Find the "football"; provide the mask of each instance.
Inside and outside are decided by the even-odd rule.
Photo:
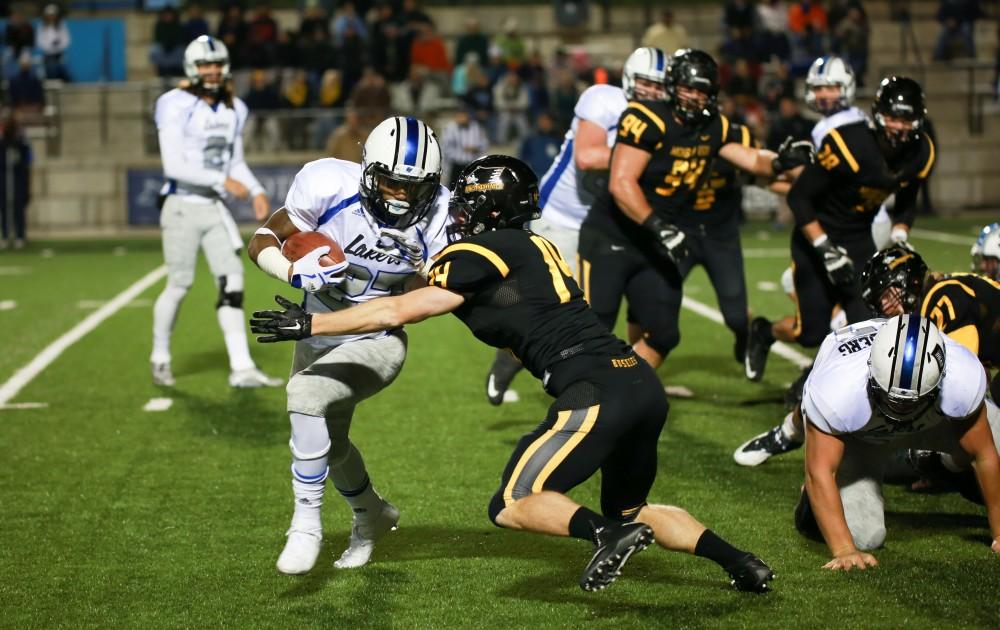
[[[281,252],[289,261],[294,262],[314,249],[325,246],[329,247],[330,251],[320,259],[320,266],[332,266],[342,262],[346,259],[343,250],[335,241],[325,234],[313,231],[295,233],[282,244]]]

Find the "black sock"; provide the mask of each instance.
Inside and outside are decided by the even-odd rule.
[[[718,536],[711,529],[706,529],[697,542],[694,553],[698,556],[707,558],[715,562],[726,570],[747,553],[734,547],[730,544]]]
[[[587,508],[581,506],[572,516],[569,523],[569,530],[570,536],[576,538],[593,542],[593,536],[594,530],[603,527],[614,527],[619,524]]]

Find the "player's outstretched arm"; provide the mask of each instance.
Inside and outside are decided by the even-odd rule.
[[[252,333],[260,335],[257,340],[263,343],[301,339],[313,336],[336,336],[350,334],[360,334],[394,329],[453,311],[466,300],[462,295],[434,286],[428,286],[399,296],[378,298],[350,308],[335,312],[318,314],[307,313],[297,305],[279,295],[274,298],[285,311],[259,311],[254,313],[250,322]]]
[[[855,546],[847,523],[835,477],[836,472],[843,457],[844,442],[838,437],[825,433],[806,420],[805,488],[819,528],[833,556],[832,560],[822,567],[827,569],[848,571],[854,568],[864,569],[870,566],[876,566],[877,562],[872,555],[858,550]]]
[[[646,168],[652,156],[648,151],[618,142],[613,152],[611,158],[609,182],[609,190],[618,206],[626,216],[640,225],[653,214],[653,210],[642,191],[639,180]]]
[[[1000,458],[988,423],[986,404],[980,406],[977,418],[958,440],[962,448],[974,458],[973,467],[983,495],[993,540],[991,549],[1000,555]]]

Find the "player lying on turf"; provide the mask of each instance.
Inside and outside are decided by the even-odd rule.
[[[336,313],[311,314],[279,296],[275,299],[287,310],[256,312],[250,326],[263,342],[303,339],[318,335],[366,334],[452,312],[481,340],[494,347],[508,347],[555,399],[542,425],[521,439],[504,469],[500,486],[489,505],[490,519],[500,527],[578,538],[592,542],[595,550],[579,582],[584,590],[598,590],[613,582],[630,556],[655,541],[664,548],[711,558],[728,572],[736,589],[760,592],[767,590],[774,573],[753,554],[734,548],[680,508],[646,503],[655,476],[658,439],[669,408],[656,373],[623,342],[611,335],[588,307],[564,260],[551,242],[523,228],[525,222],[538,218],[538,180],[525,163],[507,156],[487,156],[468,165],[458,176],[449,209],[456,223],[451,232],[459,240],[443,250],[429,271],[428,286],[397,297],[380,298]],[[563,494],[601,470],[601,514],[579,505]]]
[[[856,323],[829,335],[822,345],[804,389],[800,412],[806,427],[805,485],[795,512],[795,527],[808,536],[821,533],[834,557],[823,568],[849,570],[878,564],[868,551],[882,546],[886,537],[883,500],[881,489],[883,472],[894,450],[903,447],[930,448],[971,459],[985,502],[994,552],[1000,554],[1000,462],[985,404],[986,374],[978,359],[964,346],[941,333],[930,319],[913,314]]]

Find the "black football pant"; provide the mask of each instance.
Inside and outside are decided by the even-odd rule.
[[[683,294],[683,288],[672,286],[656,268],[657,255],[632,243],[608,235],[584,225],[581,230],[579,250],[581,261],[579,272],[586,298],[597,315],[609,330],[613,330],[623,296],[627,298],[629,307],[629,320],[638,324],[648,345],[665,358],[680,342],[679,316]],[[742,251],[738,232],[730,237],[718,237],[685,231],[687,244],[691,253],[679,270],[685,279],[696,264],[704,266],[713,286],[726,325],[739,340],[746,336],[748,327],[747,294]]]
[[[618,357],[585,355],[558,362],[546,380],[546,391],[556,397],[544,421],[534,430],[520,439],[504,470],[499,488],[490,503],[489,514],[493,522],[504,508],[520,498],[543,491],[567,492],[601,470],[601,511],[609,518],[624,521],[633,519],[644,504],[657,472],[657,448],[659,436],[667,416],[668,404],[662,385],[651,367],[631,351]]]
[[[855,280],[851,285],[841,288],[835,287],[829,279],[821,257],[797,227],[793,232],[791,242],[791,251],[793,267],[793,279],[797,300],[797,308],[795,329],[796,341],[804,347],[818,347],[830,331],[830,322],[834,306],[840,303],[850,324],[872,318],[872,313],[861,298],[860,283],[857,277],[876,250],[870,233],[851,238],[831,238],[835,245],[843,247],[854,264]]]

